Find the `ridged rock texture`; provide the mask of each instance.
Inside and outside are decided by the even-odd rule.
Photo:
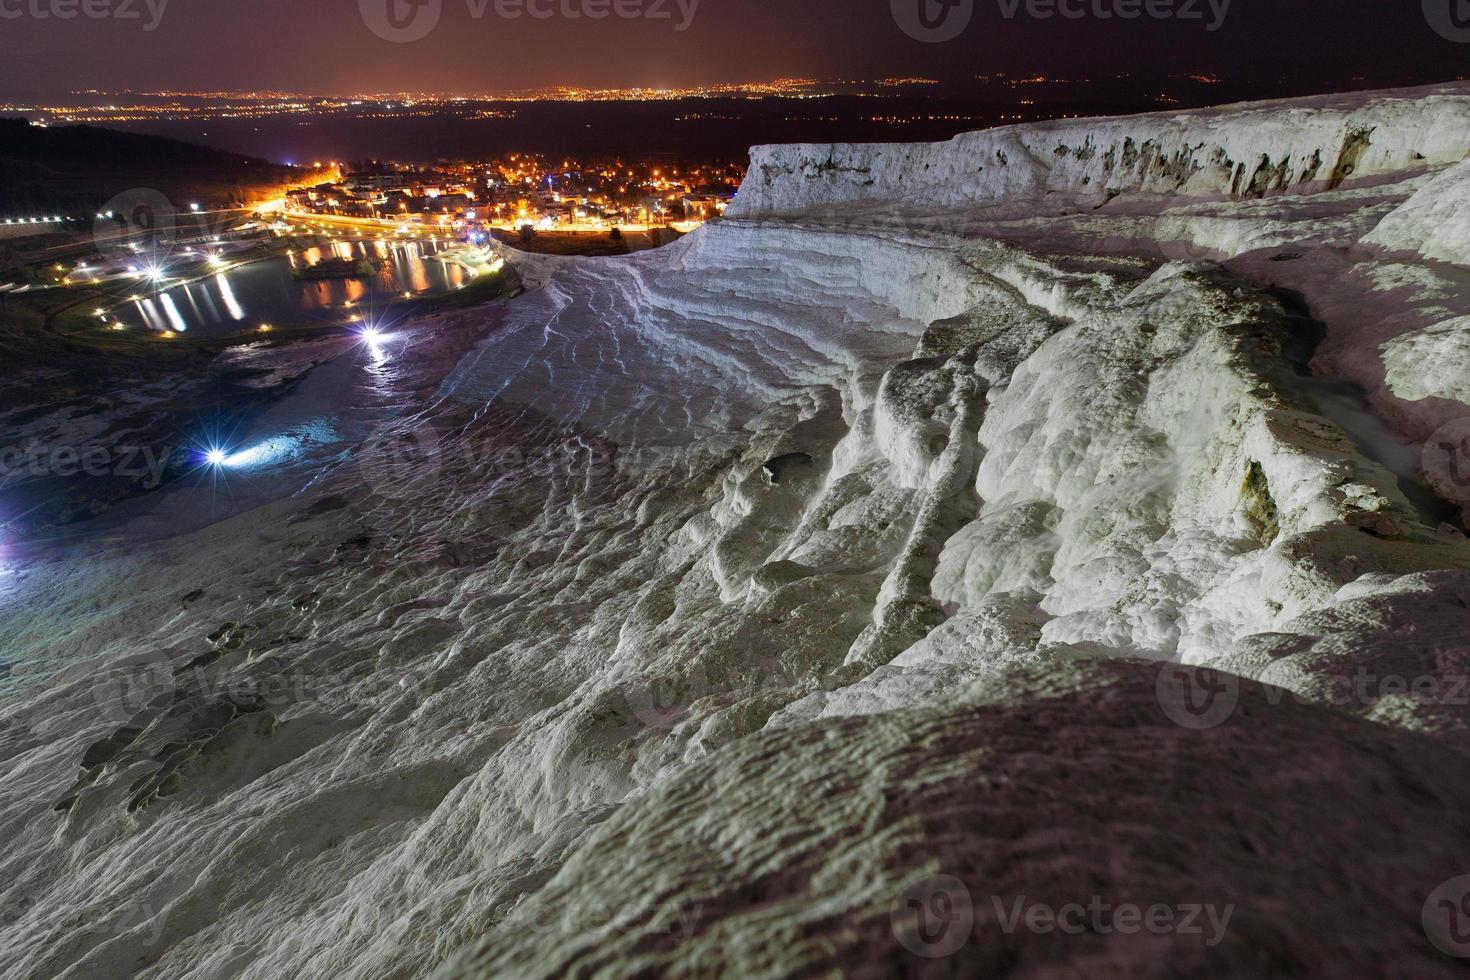
[[[761,147],[729,216],[663,249],[616,260],[507,255],[529,288],[519,298],[405,325],[392,361],[393,410],[344,403],[338,428],[375,434],[246,512],[145,546],[118,537],[25,565],[0,592],[12,694],[0,719],[0,970],[5,977],[298,978],[737,976],[1453,976],[1470,865],[1470,552],[1461,511],[1470,500],[1470,179],[1470,84],[997,130],[930,146]]]

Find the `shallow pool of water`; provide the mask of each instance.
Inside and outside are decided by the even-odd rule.
[[[368,311],[386,309],[409,293],[416,297],[444,294],[467,284],[474,275],[460,266],[439,262],[431,257],[451,243],[438,240],[368,241],[333,243],[223,271],[214,276],[170,288],[158,294],[122,304],[113,311],[118,320],[131,327],[209,335],[231,334],[255,329],[262,325],[318,320],[340,320],[348,303]],[[296,279],[295,270],[334,258],[351,260],[374,256],[383,263],[376,274],[360,278],[319,280]]]

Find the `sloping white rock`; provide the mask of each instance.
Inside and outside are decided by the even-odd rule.
[[[931,147],[762,149],[733,216],[664,249],[616,261],[513,257],[534,289],[514,302],[402,327],[416,338],[382,376],[395,411],[344,403],[343,430],[384,418],[380,433],[295,496],[150,546],[130,538],[24,564],[0,595],[12,697],[0,713],[0,970],[15,977],[276,978],[672,973],[1021,972],[1035,967],[1257,975],[1260,957],[1357,976],[1440,964],[1412,917],[1465,846],[1458,828],[1469,705],[1444,696],[1464,669],[1470,544],[1414,486],[1413,455],[1356,397],[1301,374],[1303,321],[1253,284],[1312,282],[1314,291],[1376,282],[1392,337],[1326,323],[1333,363],[1378,365],[1382,342],[1453,316],[1458,281],[1412,258],[1349,257],[1356,280],[1327,260],[1466,154],[1466,87],[1451,88],[1014,129]],[[904,949],[890,910],[911,883],[939,871],[1067,901],[1099,888],[1120,901],[1234,902],[1239,913],[1220,947],[1090,940],[1069,949],[987,929],[960,959],[930,960]],[[1170,712],[1154,666],[1136,659],[1222,664],[1284,688],[1227,683],[1243,709],[1204,735]],[[1200,220],[1235,246],[1328,247],[1310,256],[1222,268],[1163,253],[1152,229]],[[1330,694],[1366,667],[1435,681],[1434,694]],[[678,944],[639,925],[647,901],[693,911],[696,940]],[[1115,198],[1100,214],[1031,196],[1048,190]],[[1137,247],[1099,256],[1089,246],[1122,227]],[[138,521],[155,528],[186,497],[164,497]],[[610,933],[603,913],[630,910],[632,927]]]
[[[1470,375],[1465,369],[1470,363],[1470,316],[1445,321],[1428,328],[1398,337],[1384,345],[1383,354],[1389,386],[1398,397],[1414,400],[1433,398],[1450,399],[1470,406]]]
[[[1470,131],[1470,89],[1461,83],[1366,96],[1333,96],[1126,117],[1033,123],[962,135],[937,144],[793,145],[759,147],[753,152],[751,173],[729,214],[744,217],[875,200],[949,207],[1063,193],[1101,198],[1126,193],[1196,196],[1259,196],[1268,192],[1321,190],[1344,182],[1460,162],[1466,155],[1466,133]]]
[[[437,978],[612,976],[1068,976],[1215,977],[1289,974],[1454,976],[1458,966],[1423,939],[1421,908],[1470,844],[1462,824],[1441,817],[1470,802],[1470,781],[1457,753],[1439,757],[1420,739],[1244,685],[1229,720],[1207,731],[1183,731],[1155,701],[1157,667],[1117,664],[1035,667],[941,697],[925,709],[825,722],[761,734],[688,769],[609,819],[545,887],[495,925]],[[1174,925],[1146,930],[1143,915],[1151,908]]]
[[[1470,160],[1466,160],[1440,174],[1381,222],[1363,241],[1394,251],[1414,251],[1426,258],[1470,266]]]

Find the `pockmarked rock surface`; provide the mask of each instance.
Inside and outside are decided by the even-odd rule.
[[[1470,137],[1470,84],[1006,129],[931,146],[763,147],[729,216],[661,250],[610,260],[508,255],[528,289],[516,299],[396,328],[412,340],[363,360],[364,377],[391,390],[340,409],[335,431],[375,433],[288,492],[255,492],[248,512],[134,545],[127,526],[58,554],[16,551],[0,581],[0,684],[0,975],[79,978],[955,975],[1448,976],[1458,973],[1455,882],[1470,871],[1462,814],[1470,803],[1470,552],[1461,511],[1470,500],[1466,242],[1457,230]],[[156,531],[181,499],[163,493],[135,524]]]
[[[1273,697],[1257,684],[1240,685],[1230,714],[1209,730],[1182,729],[1153,695],[1172,680],[1157,665],[1093,661],[1020,669],[998,683],[963,688],[927,707],[758,734],[667,781],[607,821],[546,887],[511,914],[442,977],[790,975],[915,976],[979,975],[1184,977],[1454,975],[1457,967],[1424,941],[1421,904],[1462,856],[1470,830],[1438,818],[1470,793],[1464,757],[1419,737]],[[1403,808],[1383,813],[1380,792],[1389,783],[1403,790]],[[1207,682],[1190,670],[1179,674],[1186,686]],[[1356,934],[1352,945],[1323,939]]]

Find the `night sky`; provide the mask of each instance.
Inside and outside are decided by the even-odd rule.
[[[558,84],[593,86],[671,86],[803,76],[827,79],[919,75],[951,80],[997,71],[1073,76],[1113,71],[1157,76],[1174,72],[1209,71],[1240,80],[1308,79],[1361,87],[1450,79],[1470,73],[1470,44],[1448,40],[1432,29],[1426,7],[1444,6],[1442,22],[1451,23],[1450,5],[1470,6],[1465,0],[1233,0],[1219,30],[1210,32],[1211,0],[1198,0],[1201,20],[1033,19],[1023,12],[1008,20],[1000,11],[1013,0],[977,0],[968,28],[951,42],[923,43],[900,31],[889,0],[699,0],[688,30],[677,32],[680,0],[663,0],[671,20],[496,18],[494,0],[483,18],[471,17],[469,0],[444,0],[440,23],[425,39],[391,44],[370,32],[356,0],[168,0],[156,30],[144,30],[160,0],[0,0],[0,97],[37,98],[85,88],[203,90],[270,88],[316,93],[419,91],[470,93]],[[85,4],[128,4],[139,20],[38,18],[30,11]],[[1070,0],[1084,5],[1117,0]],[[588,0],[530,0],[556,4]]]

